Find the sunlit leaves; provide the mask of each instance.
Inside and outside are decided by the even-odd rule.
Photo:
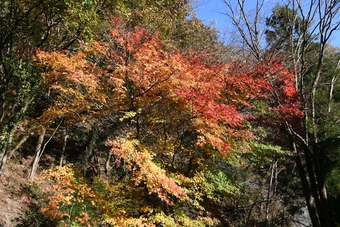
[[[122,159],[128,167],[132,169],[134,163],[138,168],[133,174],[135,179],[135,184],[139,185],[144,182],[150,193],[156,193],[158,197],[168,204],[172,204],[171,200],[169,199],[169,195],[172,195],[180,199],[185,199],[186,194],[181,187],[176,184],[174,180],[167,176],[164,170],[156,165],[153,161],[152,155],[144,148],[138,145],[138,141],[130,141],[122,139],[118,139],[114,140],[105,142],[107,146],[112,146],[111,151],[116,157],[118,160]]]
[[[277,108],[275,108],[280,114],[280,115],[289,120],[291,120],[294,118],[302,118],[303,114],[301,107],[301,100],[299,96],[298,92],[296,88],[295,77],[292,72],[289,72],[287,68],[284,68],[284,65],[277,62],[272,62],[270,66],[272,75],[275,75],[276,77],[272,84],[278,104]]]
[[[262,109],[262,111],[266,111],[268,114],[275,113],[277,120],[298,120],[303,116],[303,112],[301,108],[301,102],[299,92],[296,88],[295,83],[295,75],[286,68],[283,62],[273,60],[270,61],[265,61],[261,64],[257,63],[248,64],[233,64],[230,69],[232,74],[234,73],[241,76],[241,80],[228,81],[228,89],[231,89],[237,97],[244,97],[244,100],[248,100],[250,104],[257,102],[257,104],[264,101],[261,108],[263,108],[265,103],[269,105],[267,110]],[[244,87],[246,92],[239,92],[239,87]],[[235,83],[242,86],[232,86],[236,84]]]
[[[293,84],[293,75],[286,70],[283,64],[272,62],[266,64],[238,63],[222,64],[208,53],[190,51],[183,53],[176,51],[172,52],[164,50],[162,41],[158,36],[141,27],[130,28],[123,23],[121,17],[112,17],[111,41],[104,43],[96,43],[85,45],[76,52],[38,52],[38,63],[48,71],[43,75],[44,85],[49,91],[52,99],[49,108],[45,110],[40,118],[45,122],[58,118],[66,118],[70,124],[75,122],[95,120],[102,123],[106,122],[117,127],[105,143],[114,159],[115,169],[124,171],[125,191],[117,192],[122,186],[122,181],[114,185],[105,183],[104,190],[123,199],[125,205],[119,204],[111,195],[106,195],[115,201],[105,205],[112,209],[101,209],[107,217],[107,222],[116,225],[127,225],[138,222],[140,226],[152,226],[153,222],[174,225],[188,223],[202,224],[208,215],[200,204],[204,198],[212,199],[216,193],[223,193],[231,195],[237,191],[223,171],[210,172],[211,158],[216,157],[222,160],[229,159],[234,155],[251,151],[249,141],[258,139],[250,124],[258,120],[273,120],[272,116],[278,117],[277,121],[292,120],[301,116],[298,100],[298,95]],[[191,206],[199,212],[194,212],[181,208],[171,220],[165,221],[163,216],[164,206],[174,209],[182,205],[186,207]],[[49,198],[67,204],[74,199],[75,190],[85,190],[70,185],[63,198]],[[101,194],[100,199],[93,197],[91,201],[102,201],[105,196]],[[113,206],[116,210],[117,218],[112,214]],[[58,209],[55,204],[51,203],[51,209]],[[138,219],[133,215],[134,211],[139,213]],[[157,202],[149,204],[150,199]],[[137,205],[143,208],[131,208]],[[70,178],[69,181],[79,185]],[[137,193],[141,198],[136,200]]]
[[[87,226],[92,226],[97,222],[88,216],[90,215],[85,211],[93,212],[92,206],[95,206],[99,200],[91,189],[87,186],[86,182],[76,170],[71,165],[63,167],[56,167],[56,169],[47,171],[39,176],[38,183],[44,198],[42,204],[41,212],[48,217],[53,219],[60,220],[66,226],[72,223],[78,223]]]
[[[92,112],[97,112],[103,107],[106,102],[106,96],[102,91],[101,86],[103,71],[93,62],[88,59],[89,53],[94,54],[101,54],[105,47],[97,43],[95,43],[72,55],[61,52],[49,52],[38,51],[37,55],[37,59],[40,63],[41,67],[46,67],[47,71],[43,76],[43,86],[48,89],[48,97],[51,101],[52,104],[39,118],[41,122],[46,124],[47,122],[57,118],[65,118],[70,122],[86,120]]]

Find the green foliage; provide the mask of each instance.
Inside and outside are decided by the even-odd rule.
[[[255,164],[264,163],[268,163],[281,156],[284,156],[288,154],[287,151],[281,150],[283,149],[279,146],[261,143],[255,141],[251,143],[251,152],[248,154],[246,154],[249,161],[254,163]]]
[[[176,29],[172,35],[172,37],[178,44],[180,49],[185,50],[189,49],[192,50],[205,51],[210,53],[214,53],[217,49],[219,44],[221,44],[218,39],[219,32],[212,27],[203,24],[203,22],[198,19],[193,17],[178,24]]]
[[[229,197],[229,198],[239,193],[239,187],[235,184],[234,180],[223,171],[221,170],[217,170],[213,171],[208,171],[204,173],[204,176],[206,180],[205,183],[204,187],[204,191],[208,199],[209,199],[216,202],[217,203],[221,203],[223,199],[224,200]]]
[[[326,181],[328,186],[328,191],[331,195],[335,197],[339,197],[340,196],[339,191],[340,193],[340,170],[338,169],[333,169],[329,174]]]
[[[11,149],[13,145],[8,141],[15,139],[20,134],[16,132],[20,126],[24,126],[29,115],[34,114],[34,99],[40,96],[39,91],[39,87],[41,83],[40,70],[34,66],[33,61],[30,57],[14,54],[1,56],[1,48],[0,50],[0,100],[1,108],[0,131],[0,135],[2,138],[0,144],[0,148]],[[33,129],[36,125],[31,125]]]
[[[303,21],[301,17],[299,17],[297,10],[293,10],[286,6],[277,5],[272,11],[272,15],[268,18],[266,18],[266,24],[269,28],[265,31],[266,35],[266,40],[272,49],[277,51],[281,50],[285,51],[292,47],[292,45],[296,44],[296,41],[299,36],[301,31],[303,28]],[[293,43],[290,42],[293,41]]]
[[[0,69],[1,75],[1,81],[0,88],[1,94],[0,101],[3,103],[8,103],[19,107],[12,112],[16,112],[20,115],[20,111],[16,111],[21,107],[25,105],[25,101],[28,101],[35,93],[41,82],[40,71],[37,67],[34,66],[31,58],[26,59],[19,55],[11,55],[9,56],[2,56]]]

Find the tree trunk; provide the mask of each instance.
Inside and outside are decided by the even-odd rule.
[[[24,136],[23,137],[19,142],[10,152],[8,156],[8,158],[11,158],[18,149],[26,142],[30,135],[29,134]]]
[[[328,227],[331,225],[331,221],[327,196],[324,173],[322,173],[322,169],[320,167],[320,152],[317,151],[315,147],[311,148],[304,148],[304,155],[301,155],[298,150],[294,142],[293,146],[296,156],[296,162],[298,170],[302,185],[304,195],[313,227]],[[305,164],[303,164],[301,158],[304,157]],[[308,149],[315,149],[311,150]],[[311,152],[313,155],[312,157]]]
[[[3,153],[0,164],[0,176],[1,176],[5,163],[6,165],[7,159],[10,157],[7,155],[14,152],[11,152],[12,143],[14,135],[19,126],[21,122],[20,120],[26,111],[29,105],[33,100],[33,97],[27,97],[27,99],[25,101],[25,105],[19,110],[21,115],[17,121],[15,123],[9,134],[8,139],[6,143],[4,150],[3,148]],[[0,123],[1,124],[3,119],[0,119],[1,120]],[[12,109],[14,113],[14,108],[12,108]],[[16,105],[17,105],[17,103],[13,104]],[[3,117],[2,115],[1,118]],[[2,111],[4,111],[3,109]],[[3,113],[2,114],[3,116]]]
[[[66,160],[65,159],[65,152],[66,148],[67,140],[69,136],[67,130],[65,130],[64,133],[64,141],[62,150],[61,154],[60,161],[59,165],[62,167],[64,165]]]
[[[110,165],[110,162],[112,154],[113,153],[109,152],[106,160],[105,167],[105,172],[107,177],[111,176],[110,175],[111,169],[112,169]]]
[[[320,225],[318,217],[317,212],[315,205],[314,197],[312,195],[308,180],[303,166],[301,162],[300,154],[296,153],[296,159],[297,167],[301,181],[303,192],[306,202],[308,210],[311,220],[313,227],[319,227],[322,225]]]
[[[46,132],[46,128],[43,128],[43,129],[40,134],[38,140],[35,151],[35,156],[33,161],[31,170],[29,175],[29,179],[32,181],[34,178],[38,165],[39,161],[43,151],[42,146]]]
[[[19,123],[17,123],[11,130],[9,134],[8,139],[2,153],[3,153],[0,164],[0,175],[1,177],[2,173],[4,167],[6,163],[8,158],[8,154],[10,153],[13,139],[13,137],[17,129]]]
[[[30,181],[34,179],[34,176],[38,166],[38,164],[43,153],[47,145],[53,137],[63,121],[60,121],[60,122],[52,134],[47,141],[43,144],[44,138],[46,133],[46,129],[44,126],[41,133],[39,136],[38,142],[36,147],[35,156],[32,165],[31,171],[29,177]]]
[[[321,225],[322,226],[330,226],[331,221],[330,217],[329,204],[328,205],[327,191],[325,185],[325,174],[322,169],[321,167],[322,163],[322,160],[325,155],[323,152],[319,151],[318,148],[315,148],[315,156],[313,160],[315,164],[314,165],[315,173],[317,181],[317,192],[319,196],[319,206],[320,204],[319,214]]]
[[[271,202],[272,192],[273,184],[274,170],[276,166],[277,162],[277,160],[275,163],[271,164],[270,170],[271,169],[270,173],[269,186],[268,184],[267,195],[266,201],[265,214],[265,226],[268,227],[272,225],[270,225],[269,214],[269,207]]]

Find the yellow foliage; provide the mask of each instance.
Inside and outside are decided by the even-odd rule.
[[[135,185],[139,185],[141,182],[145,182],[150,194],[151,193],[156,193],[160,199],[168,204],[172,204],[169,195],[174,196],[180,199],[186,199],[186,194],[183,190],[171,177],[167,176],[165,170],[156,165],[153,161],[153,154],[148,151],[146,147],[138,146],[138,141],[134,140],[128,140],[121,138],[117,138],[116,140],[109,141],[105,144],[112,147],[111,152],[119,158],[124,159],[125,163],[130,166],[137,165],[139,170],[134,172]]]

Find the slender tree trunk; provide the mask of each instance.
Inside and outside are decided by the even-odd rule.
[[[303,166],[301,162],[300,154],[299,153],[298,154],[294,143],[294,149],[296,153],[296,159],[297,167],[301,181],[302,185],[303,192],[307,205],[308,210],[311,220],[313,227],[319,227],[321,226],[318,219],[317,211],[315,205],[314,197],[312,195],[308,180]]]
[[[5,164],[6,164],[8,157],[9,153],[10,155],[13,139],[14,135],[19,126],[19,125],[21,122],[20,120],[26,111],[29,105],[33,100],[33,97],[27,97],[27,98],[25,101],[25,105],[20,109],[20,113],[21,115],[11,130],[9,134],[8,139],[6,143],[4,150],[3,148],[3,153],[0,164],[0,177],[1,175]],[[14,112],[14,108],[12,108],[13,113]],[[13,104],[16,105],[17,105],[17,103]],[[2,119],[1,120],[2,122]]]
[[[43,144],[44,138],[46,133],[46,129],[44,126],[39,136],[38,142],[36,147],[34,160],[33,161],[31,171],[29,175],[29,179],[32,181],[33,180],[41,157],[47,145],[53,137],[63,121],[60,121],[60,122],[47,141]]]
[[[270,169],[271,169],[269,184],[267,191],[267,195],[265,211],[265,226],[268,227],[272,225],[270,225],[269,214],[269,207],[271,202],[272,192],[273,184],[274,172],[277,162],[276,162],[272,164]]]
[[[8,137],[6,144],[4,150],[3,148],[2,156],[0,164],[0,176],[2,175],[3,169],[6,163],[8,158],[8,154],[10,153],[13,139],[15,133],[17,129],[19,123],[17,123],[11,130]]]
[[[19,142],[10,152],[8,156],[8,158],[11,158],[18,149],[26,142],[30,135],[29,134],[22,137],[22,138]]]
[[[60,164],[58,165],[62,166],[64,165],[66,160],[65,159],[65,155],[67,140],[69,136],[67,131],[65,128],[64,133],[64,137],[63,146],[60,159]]]
[[[5,112],[6,102],[3,102],[1,110],[0,125],[0,127],[3,121],[5,116]],[[4,98],[4,95],[3,96]]]
[[[317,188],[319,197],[320,211],[319,215],[322,226],[330,226],[331,219],[330,218],[329,203],[328,205],[327,191],[325,185],[325,175],[321,168],[322,160],[325,155],[322,151],[316,150],[315,152],[316,156],[314,157],[315,169],[315,173],[317,181]]]
[[[327,109],[328,113],[331,113],[332,109],[332,106],[331,106],[333,98],[334,87],[338,79],[338,72],[337,74],[335,69],[334,72],[334,76],[333,74],[332,79],[329,86],[328,99],[328,107]],[[337,64],[336,70],[337,69],[338,69],[340,65],[340,59]]]
[[[113,153],[109,152],[106,160],[105,167],[106,176],[109,177],[110,175],[111,168],[110,163],[111,158],[112,154]]]
[[[35,151],[35,156],[33,161],[31,170],[29,175],[29,179],[32,180],[33,180],[38,166],[39,161],[43,151],[42,148],[42,146],[46,132],[46,128],[43,128],[43,129],[40,134],[38,140]]]

